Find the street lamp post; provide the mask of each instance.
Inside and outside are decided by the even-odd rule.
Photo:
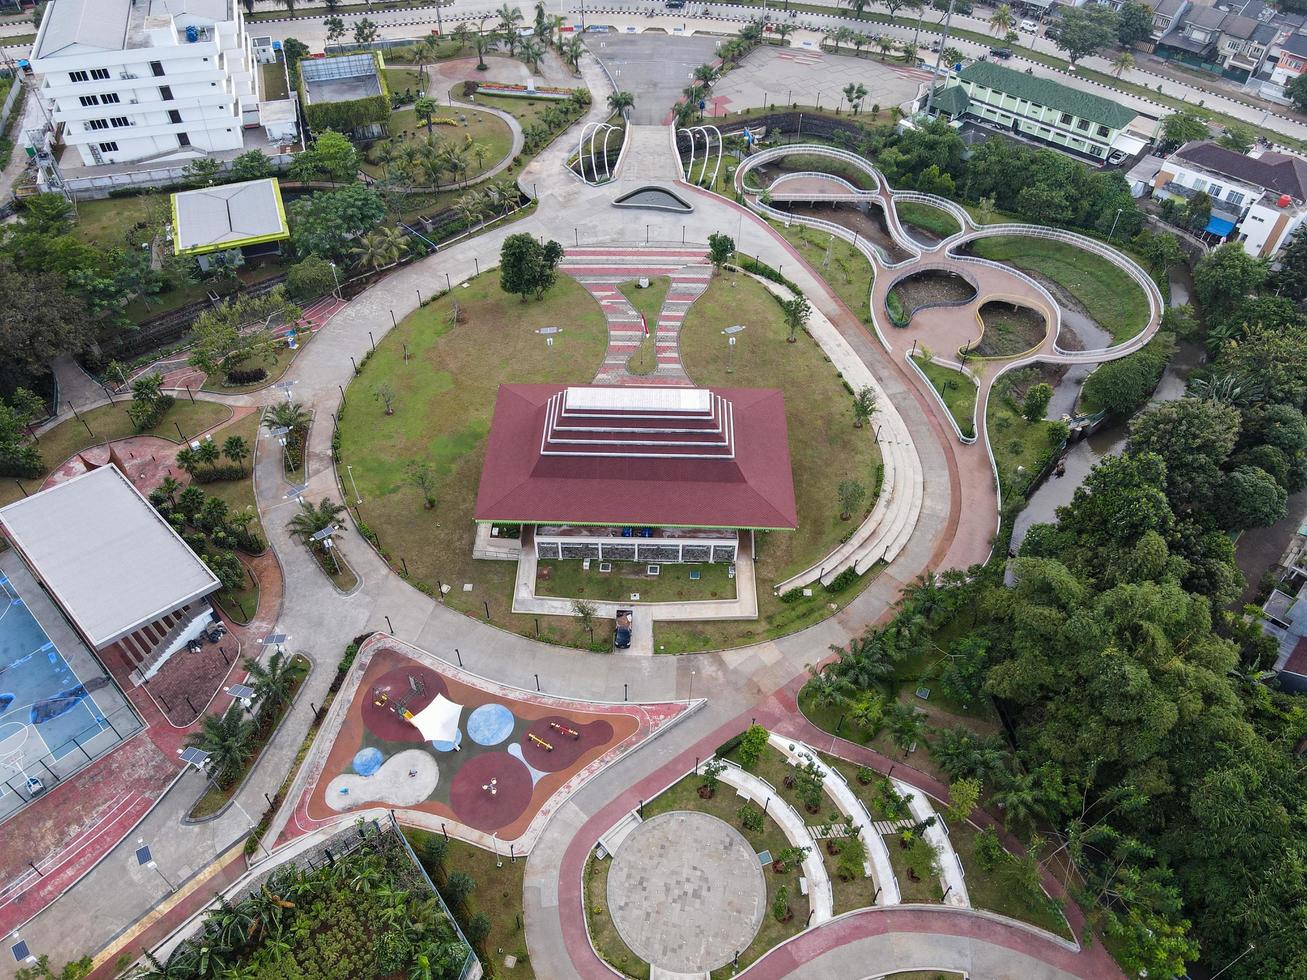
[[[335,282],[335,288],[333,292],[334,296],[338,299],[342,299],[339,280],[337,272],[337,268],[335,262],[330,263],[333,273],[333,278]]]
[[[1115,216],[1109,234],[1109,242],[1113,240],[1115,229],[1123,210],[1122,208],[1117,208]]]

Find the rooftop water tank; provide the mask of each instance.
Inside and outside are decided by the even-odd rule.
[[[194,25],[188,25],[185,30],[187,42],[190,43],[194,43],[198,41],[200,35],[199,28]]]
[[[1281,208],[1288,208],[1291,202],[1291,196],[1288,194],[1283,194],[1278,198],[1277,205]]]

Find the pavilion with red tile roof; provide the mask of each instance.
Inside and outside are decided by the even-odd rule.
[[[502,385],[497,397],[474,515],[479,523],[533,525],[538,557],[654,561],[734,561],[737,531],[795,529],[797,518],[783,397],[779,390],[534,384]]]

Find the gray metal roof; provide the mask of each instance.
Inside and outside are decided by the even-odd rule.
[[[175,531],[115,466],[106,464],[0,509],[0,525],[63,609],[97,650],[220,587],[217,579]]]
[[[127,30],[132,0],[53,0],[44,15],[37,43],[33,52],[33,58],[43,58],[65,53],[75,53],[76,49],[109,50],[125,50]]]
[[[174,221],[174,243],[178,253],[193,253],[217,250],[258,238],[289,237],[277,177],[256,180],[180,192],[173,195]]]

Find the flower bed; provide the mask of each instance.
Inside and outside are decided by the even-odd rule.
[[[545,86],[529,89],[525,84],[514,83],[467,81],[464,86],[464,93],[470,95],[479,92],[492,95],[552,99],[567,99],[571,97],[572,89],[563,87]]]

